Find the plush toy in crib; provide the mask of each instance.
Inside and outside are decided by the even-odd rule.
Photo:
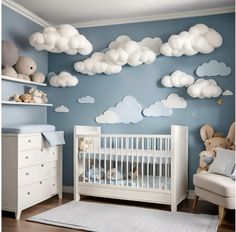
[[[101,178],[101,180],[105,178],[105,172],[103,168],[102,167],[100,172],[99,173],[99,168],[98,168],[93,165],[92,164],[90,168],[87,172],[86,170],[85,177],[86,178],[88,179],[90,174],[90,179],[93,180],[99,181]]]
[[[128,178],[131,179],[132,179],[132,175],[133,175],[133,179],[137,179],[137,178],[139,174],[137,170],[137,169],[136,165],[134,168],[133,166],[133,171],[128,173]]]
[[[221,148],[235,150],[235,123],[233,123],[230,128],[226,137],[223,136],[223,133],[215,133],[213,128],[209,125],[205,124],[205,125],[201,127],[200,132],[201,139],[203,140],[205,147],[205,151],[202,151],[199,155],[200,159],[199,160],[199,166],[197,170],[197,173],[203,173],[207,172],[211,164],[214,160],[216,156],[216,148],[219,147]]]
[[[80,140],[79,149],[81,151],[85,151],[92,150],[93,146],[92,145],[92,139],[87,137],[84,137],[84,138]]]
[[[117,170],[119,169],[113,168],[111,170],[110,168],[107,172],[107,176],[106,174],[108,180],[113,180],[113,181],[117,179],[117,180],[121,180],[124,179],[123,175],[122,173]],[[117,177],[116,175],[117,173]]]

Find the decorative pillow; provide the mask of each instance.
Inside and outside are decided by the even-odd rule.
[[[216,158],[215,159],[211,165],[209,169],[209,172],[224,175],[230,177],[232,174],[235,164],[235,151],[233,150],[224,149],[220,148],[217,148],[216,154]]]

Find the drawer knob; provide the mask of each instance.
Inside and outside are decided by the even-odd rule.
[[[31,140],[29,138],[28,143],[31,143]]]
[[[26,176],[30,175],[29,174],[29,172],[26,172]]]
[[[41,167],[44,167],[44,164],[41,164]]]
[[[52,184],[52,186],[55,186],[55,184]]]
[[[43,150],[45,149],[41,149],[41,152],[45,151]]]
[[[42,181],[38,182],[41,184],[42,184]]]
[[[28,195],[30,195],[30,192],[27,192]]]
[[[29,159],[29,156],[26,156],[25,159]]]
[[[55,152],[51,153],[54,155],[55,155]]]

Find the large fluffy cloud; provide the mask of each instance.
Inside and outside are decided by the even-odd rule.
[[[93,75],[101,73],[110,74],[118,73],[122,70],[122,66],[127,64],[131,66],[137,66],[143,64],[151,64],[156,60],[156,56],[160,54],[160,48],[162,44],[161,39],[157,37],[155,38],[145,38],[139,42],[133,41],[127,35],[123,35],[116,38],[116,40],[111,42],[105,52],[97,52],[93,54],[90,58],[88,58],[83,61],[76,62],[74,65],[75,70],[84,74]]]
[[[71,75],[69,72],[63,71],[57,75],[56,73],[52,72],[51,71],[48,75],[49,83],[51,86],[58,87],[71,87],[77,85],[79,81],[76,77]]]
[[[193,84],[195,80],[193,76],[186,74],[186,73],[179,70],[175,70],[171,75],[167,75],[162,78],[161,82],[163,86],[168,87],[184,87],[182,86],[188,87]]]
[[[219,62],[216,60],[210,60],[209,62],[205,63],[204,63],[197,68],[196,72],[197,76],[201,77],[208,76],[228,76],[231,72],[231,68],[224,63],[223,62]]]
[[[136,123],[142,120],[143,118],[142,113],[141,115],[142,110],[142,106],[141,105],[134,97],[130,96],[126,96],[125,98],[114,107],[112,107],[107,110],[102,114],[96,117],[95,119],[97,123]]]
[[[162,100],[162,104],[163,103],[165,107],[174,109],[175,108],[186,108],[187,106],[187,102],[184,98],[179,96],[178,94],[174,93],[173,93],[169,95],[166,100]]]
[[[187,31],[183,31],[178,35],[171,35],[167,42],[162,45],[160,49],[161,54],[165,55],[166,56],[174,56],[178,57],[184,55],[190,56],[194,55],[198,53],[208,54],[214,51],[214,49],[219,47],[221,46],[223,41],[222,37],[218,32],[204,24],[197,24],[193,26]]]
[[[143,110],[143,115],[147,117],[154,117],[169,116],[173,114],[173,110],[172,109],[165,106],[162,101],[156,101],[156,102]]]
[[[63,24],[56,27],[47,27],[41,32],[37,32],[31,35],[29,39],[30,44],[37,50],[41,51],[42,50],[46,50],[50,52],[56,53],[60,53],[63,52],[70,55],[74,55],[78,53],[82,54],[83,55],[87,55],[91,53],[93,49],[92,45],[84,36],[79,33],[77,29],[72,26],[67,24]]]
[[[194,84],[189,87],[188,87],[187,91],[190,96],[194,98],[202,98],[200,99],[207,98],[211,98],[220,96],[222,92],[222,89],[218,86],[216,81],[212,79],[207,80],[203,79],[197,79]]]

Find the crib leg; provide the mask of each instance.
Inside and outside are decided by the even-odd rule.
[[[171,212],[177,212],[177,204],[171,204]]]
[[[76,201],[80,201],[80,195],[81,194],[77,193],[75,194],[74,195],[74,200]]]

